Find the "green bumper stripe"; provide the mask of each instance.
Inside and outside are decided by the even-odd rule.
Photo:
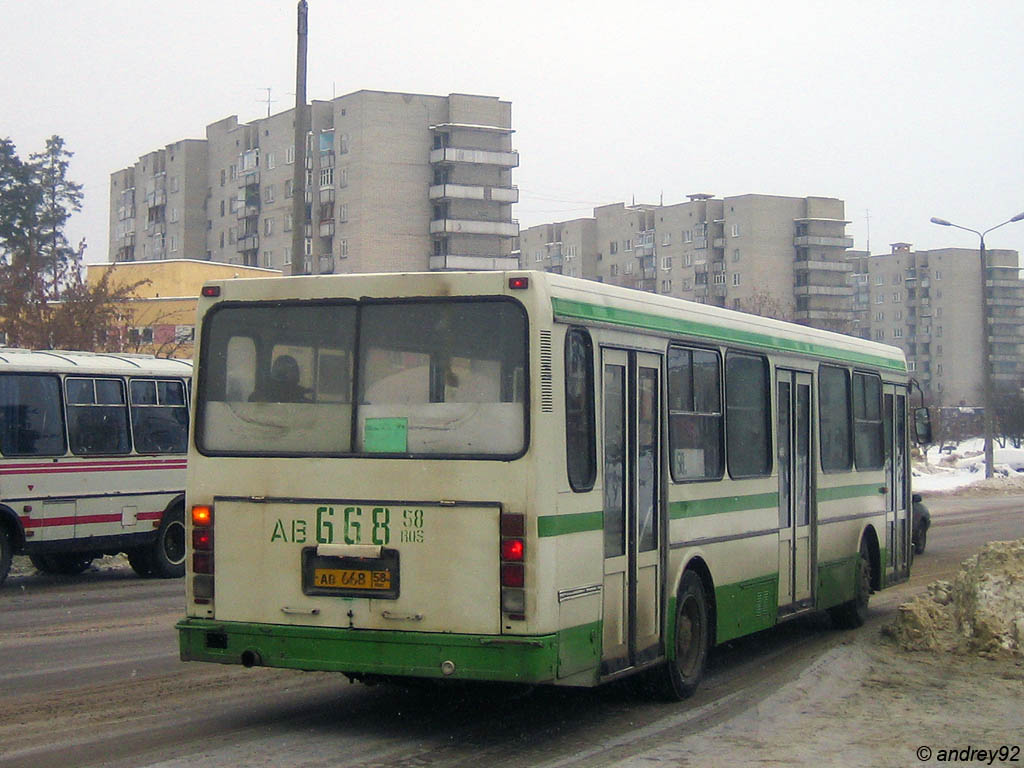
[[[879,493],[880,483],[869,483],[858,485],[842,486],[830,488],[817,488],[817,497],[819,501],[830,501],[876,495],[880,495]]]
[[[671,519],[677,519],[753,509],[773,508],[778,506],[778,492],[773,492],[756,494],[670,502],[669,507],[669,514]]]
[[[537,522],[539,537],[547,537],[589,531],[595,531],[603,529],[603,511],[558,515],[539,516]]]
[[[845,362],[865,364],[901,372],[906,370],[904,361],[850,350],[843,350],[816,343],[778,337],[768,334],[635,311],[602,306],[566,299],[552,298],[552,306],[555,316],[602,322],[669,333],[698,336],[724,342],[737,343],[772,350],[781,350],[824,357]]]
[[[186,619],[177,623],[181,660],[240,664],[242,652],[248,651],[258,654],[262,665],[277,668],[433,678],[445,677],[441,670],[442,662],[451,661],[454,665],[453,679],[537,683],[552,682],[557,678],[560,662],[564,668],[586,668],[588,660],[595,670],[595,683],[600,637],[600,624],[565,630],[556,634],[532,636],[475,635],[314,627],[304,627],[195,619]],[[567,646],[560,660],[559,647],[563,642]]]

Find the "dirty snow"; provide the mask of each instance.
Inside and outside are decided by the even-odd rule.
[[[927,592],[900,606],[896,619],[883,630],[905,650],[947,651],[961,654],[976,653],[983,656],[1004,654],[1024,655],[1024,538],[1016,541],[989,543],[976,555],[964,561],[959,572],[952,582],[938,581],[928,585]]]

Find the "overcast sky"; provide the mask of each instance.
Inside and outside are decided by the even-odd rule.
[[[466,1],[356,3],[310,0],[309,97],[319,99],[365,89],[445,95],[452,92],[492,95],[511,101],[521,166],[513,173],[522,200],[513,213],[523,227],[590,215],[593,206],[615,201],[682,203],[688,193],[814,195],[843,198],[855,247],[884,253],[894,241],[912,242],[916,248],[977,247],[977,236],[929,224],[932,215],[984,230],[1024,210],[1024,6],[1019,0],[873,2],[760,0],[644,2]],[[106,261],[109,174],[180,138],[203,138],[206,124],[235,113],[242,122],[265,115],[268,86],[274,112],[294,106],[295,6],[294,0],[0,0],[0,135],[12,138],[23,157],[42,148],[47,135],[61,134],[75,155],[70,175],[85,186],[85,206],[69,228],[72,239],[88,238],[88,261]],[[1024,221],[989,235],[987,245],[1024,251]]]

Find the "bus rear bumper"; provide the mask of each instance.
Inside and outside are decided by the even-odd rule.
[[[200,661],[314,671],[337,671],[353,676],[392,676],[532,683],[554,683],[559,673],[559,634],[532,636],[471,635],[274,625],[187,618],[178,623],[180,658],[184,661]]]

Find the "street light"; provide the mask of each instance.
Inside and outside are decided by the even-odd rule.
[[[977,234],[980,239],[979,253],[980,257],[981,317],[982,328],[981,339],[981,348],[983,388],[983,413],[984,435],[985,477],[990,479],[993,475],[993,409],[990,350],[988,333],[987,276],[987,265],[984,239],[986,234],[1007,224],[1024,220],[1024,211],[1011,218],[982,232],[959,225],[938,217],[933,217],[929,220],[936,225],[953,227]]]

